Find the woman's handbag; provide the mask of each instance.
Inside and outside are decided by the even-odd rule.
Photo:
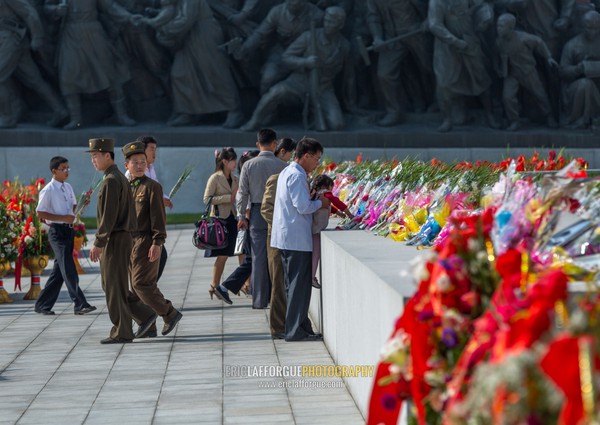
[[[216,216],[210,216],[210,207],[213,199],[212,195],[209,199],[207,208],[200,218],[195,224],[195,230],[193,236],[193,243],[195,247],[199,249],[210,250],[226,248],[228,244],[228,233],[225,221],[218,217],[218,207],[215,206]]]

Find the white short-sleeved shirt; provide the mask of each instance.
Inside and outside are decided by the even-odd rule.
[[[38,212],[45,212],[58,215],[74,215],[73,211],[73,207],[78,204],[73,190],[70,184],[66,182],[62,183],[54,179],[53,179],[40,191],[38,203],[36,210]],[[53,221],[47,220],[48,223],[58,223]]]

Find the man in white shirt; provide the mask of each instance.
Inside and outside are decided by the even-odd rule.
[[[304,138],[297,143],[295,160],[280,173],[277,185],[274,208],[271,241],[271,246],[279,249],[282,257],[287,297],[287,311],[285,321],[285,341],[321,340],[322,336],[313,332],[308,313],[312,289],[312,214],[320,208],[329,208],[330,201],[321,194],[317,200],[311,200],[307,177],[318,166],[324,149],[316,139]]]
[[[39,217],[45,220],[50,227],[49,232],[49,241],[55,255],[54,266],[43,290],[40,294],[35,305],[35,312],[46,315],[54,315],[53,307],[59,295],[63,282],[66,284],[70,297],[74,304],[74,313],[78,315],[87,314],[97,309],[86,302],[85,296],[78,285],[79,280],[73,258],[74,238],[73,223],[75,219],[74,208],[77,203],[71,184],[65,183],[70,171],[68,159],[58,156],[50,159],[50,167],[53,177],[51,181],[41,190],[36,211]]]

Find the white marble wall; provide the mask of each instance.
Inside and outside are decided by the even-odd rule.
[[[313,289],[310,311],[313,320],[319,327],[322,296],[323,330],[325,343],[336,365],[346,366],[365,365],[376,365],[379,359],[380,350],[391,334],[396,320],[402,312],[405,300],[412,295],[415,289],[409,269],[409,262],[420,253],[415,248],[363,231],[339,231],[330,230],[322,232],[322,287],[321,291]],[[369,398],[373,382],[372,378],[352,378],[344,379],[362,414],[367,416]]]

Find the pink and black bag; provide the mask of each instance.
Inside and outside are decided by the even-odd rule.
[[[212,201],[212,195],[209,199],[207,208],[200,218],[195,224],[196,228],[193,235],[193,243],[196,248],[207,250],[221,249],[227,247],[228,243],[228,233],[225,221],[218,217],[218,207],[215,205],[216,216],[210,216],[210,208]]]

